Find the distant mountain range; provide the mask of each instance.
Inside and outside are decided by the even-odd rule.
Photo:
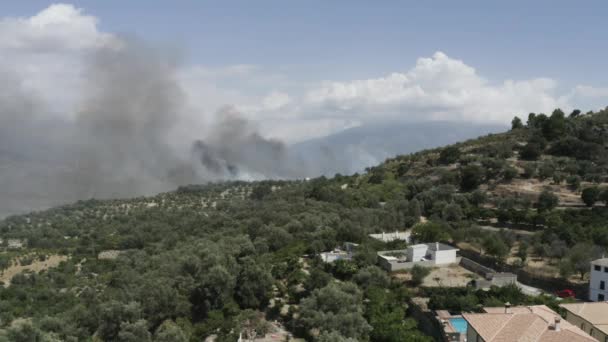
[[[316,165],[312,169],[318,174],[331,176],[336,173],[349,174],[362,171],[367,167],[376,165],[388,158],[396,155],[412,153],[420,150],[438,147],[481,136],[505,131],[509,128],[504,125],[473,124],[469,122],[434,121],[430,122],[397,122],[365,125],[353,128],[331,135],[298,143],[291,146],[291,153],[304,160],[306,165]]]

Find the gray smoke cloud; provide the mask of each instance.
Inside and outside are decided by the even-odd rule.
[[[303,177],[305,168],[301,160],[289,154],[287,146],[280,141],[262,137],[251,123],[243,118],[233,107],[225,107],[217,112],[218,121],[213,126],[212,132],[204,139],[197,140],[194,144],[192,150],[194,157],[200,160],[202,166],[209,176],[219,176],[224,177],[229,176],[247,179],[296,177]]]
[[[186,98],[176,79],[177,60],[139,41],[123,40],[120,46],[100,48],[88,56],[84,76],[83,96],[74,120],[44,120],[46,107],[36,95],[24,91],[18,78],[6,72],[0,74],[0,216],[12,213],[29,211],[80,199],[121,197],[145,195],[171,190],[180,185],[230,179],[289,178],[301,176],[303,168],[297,167],[297,160],[288,155],[286,146],[279,141],[265,139],[256,130],[254,124],[244,119],[233,107],[226,107],[217,112],[215,122],[209,124],[204,134],[186,143],[191,147],[185,151],[176,150],[172,133],[178,125],[189,125],[184,116]]]

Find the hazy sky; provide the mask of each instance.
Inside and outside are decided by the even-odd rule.
[[[177,77],[186,95],[188,108],[183,115],[190,116],[192,123],[181,128],[185,132],[213,120],[220,106],[230,105],[257,124],[264,135],[292,142],[336,132],[346,127],[385,120],[419,120],[430,119],[508,122],[513,115],[536,111],[550,111],[553,107],[595,109],[608,105],[607,63],[608,57],[606,16],[608,5],[605,1],[511,1],[507,2],[469,1],[422,2],[418,1],[233,1],[77,1],[52,6],[53,2],[31,0],[0,2],[0,72],[7,70],[23,82],[26,89],[41,95],[53,109],[49,115],[69,116],[78,109],[78,91],[82,76],[79,68],[81,57],[101,45],[110,44],[116,36],[134,36],[159,46],[179,67]]]

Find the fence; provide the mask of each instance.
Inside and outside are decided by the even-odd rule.
[[[588,284],[578,284],[572,283],[564,279],[544,276],[539,274],[535,274],[519,268],[515,266],[502,263],[491,257],[483,256],[476,252],[468,250],[461,250],[459,253],[463,256],[463,260],[467,258],[483,266],[502,272],[510,272],[516,274],[519,282],[525,285],[539,288],[549,292],[553,292],[565,289],[572,289],[575,293],[577,298],[584,299],[588,298]]]

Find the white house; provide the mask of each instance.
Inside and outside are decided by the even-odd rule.
[[[436,242],[432,244],[428,244],[429,249],[429,253],[434,261],[436,265],[442,265],[454,263],[456,262],[456,253],[458,249],[448,245]]]
[[[412,262],[421,261],[425,260],[425,257],[427,253],[428,247],[426,244],[419,244],[415,245],[412,245],[407,247],[406,252],[407,259]]]
[[[383,251],[378,252],[378,261],[381,266],[390,272],[412,268],[416,265],[427,267],[440,266],[457,263],[457,248],[437,242],[433,243],[412,245],[403,250]]]
[[[352,260],[355,250],[359,245],[354,243],[348,242],[344,242],[343,249],[339,248],[335,248],[334,250],[327,252],[320,253],[320,256],[323,261],[327,263],[332,263],[338,260]]]
[[[608,300],[608,258],[601,258],[591,262],[590,280],[589,289],[589,300],[594,301],[604,301]]]

